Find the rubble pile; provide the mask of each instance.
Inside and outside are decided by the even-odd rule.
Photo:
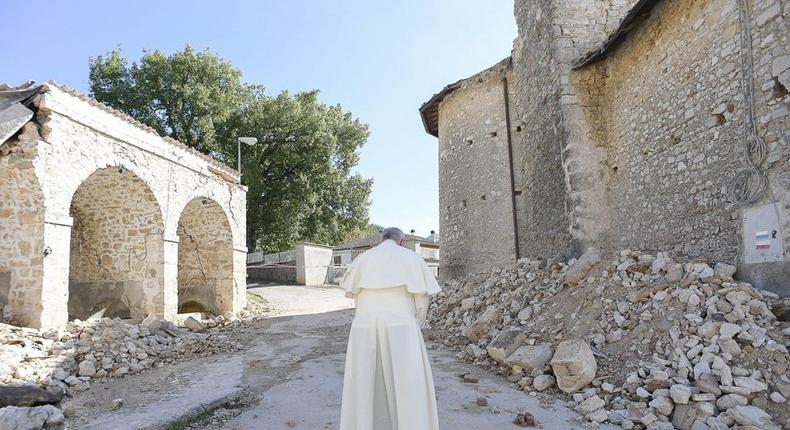
[[[627,250],[602,259],[599,251],[591,249],[578,260],[546,265],[539,261],[523,259],[515,264],[447,283],[430,308],[429,321],[438,338],[470,360],[503,373],[525,391],[562,393],[568,405],[581,413],[588,422],[617,424],[626,429],[675,429],[694,430],[740,428],[790,428],[790,414],[787,401],[790,391],[787,346],[790,341],[790,323],[776,319],[775,313],[785,315],[790,301],[733,279],[735,267],[722,263],[683,262],[663,253],[653,255]]]
[[[64,415],[56,406],[65,395],[88,389],[92,381],[103,378],[121,377],[179,360],[229,353],[243,349],[230,335],[215,330],[207,331],[203,324],[193,318],[183,329],[170,322],[149,317],[139,324],[119,319],[99,318],[87,321],[76,320],[68,323],[65,328],[42,331],[0,323],[0,428],[57,428],[63,424]],[[228,329],[242,322],[223,317],[220,321],[204,320],[205,324],[220,329]],[[23,402],[21,397],[12,394],[16,390],[33,393],[28,397],[39,400]],[[6,397],[16,397],[6,403]]]

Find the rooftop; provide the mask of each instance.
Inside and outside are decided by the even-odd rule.
[[[511,66],[511,57],[508,57],[490,67],[469,77],[448,85],[444,87],[441,91],[435,94],[419,108],[420,115],[426,132],[438,138],[438,112],[440,103],[451,93],[465,84],[481,77],[487,73],[502,68],[507,68]]]
[[[50,92],[50,88],[55,88],[109,114],[142,130],[155,135],[168,144],[187,152],[206,162],[211,170],[230,182],[239,183],[240,176],[237,171],[221,162],[186,145],[179,141],[168,136],[161,136],[157,131],[122,112],[64,85],[49,81],[41,85],[35,86],[32,80],[18,87],[11,87],[6,84],[0,84],[0,116],[7,109],[20,103],[29,107],[36,95]],[[6,136],[6,134],[0,134],[4,138],[0,141],[1,145],[10,135]]]

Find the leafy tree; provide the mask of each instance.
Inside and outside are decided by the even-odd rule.
[[[90,61],[91,92],[97,99],[123,111],[160,132],[234,166],[236,161],[236,137],[253,136],[258,138],[258,145],[243,148],[242,165],[243,183],[249,187],[247,198],[247,239],[249,248],[271,251],[288,249],[298,242],[339,243],[364,230],[368,225],[369,198],[372,181],[352,172],[359,160],[358,150],[366,141],[369,135],[367,127],[338,105],[330,106],[318,102],[318,90],[291,94],[285,91],[275,96],[268,95],[263,86],[240,83],[241,73],[225,61],[208,51],[196,52],[188,47],[167,57],[159,51],[146,51],[139,62],[130,63],[117,49]]]
[[[225,121],[238,106],[246,88],[240,81],[241,73],[224,60],[207,50],[197,52],[187,45],[184,49],[168,56],[160,51],[145,51],[139,62],[130,63],[118,49],[91,59],[89,76],[91,93],[96,99],[125,112],[139,121],[153,128],[163,135],[167,135],[205,153],[210,153],[220,149],[221,144],[217,142],[215,133],[216,125]]]

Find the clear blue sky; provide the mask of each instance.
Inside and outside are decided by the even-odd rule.
[[[358,172],[374,179],[370,221],[386,226],[395,225],[424,235],[439,227],[437,140],[423,131],[417,108],[445,85],[480,71],[509,55],[516,32],[512,0],[411,0],[389,1],[353,0],[228,0],[220,2],[175,0],[83,1],[4,0],[1,5],[5,23],[0,28],[0,82],[18,84],[30,79],[40,82],[52,79],[87,93],[88,87],[88,59],[119,46],[129,58],[138,59],[144,47],[171,52],[189,43],[196,49],[209,48],[241,69],[245,81],[265,84],[270,91],[320,89],[323,103],[340,104],[370,126],[371,137],[362,151]]]

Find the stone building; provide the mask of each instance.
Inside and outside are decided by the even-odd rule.
[[[45,328],[61,326],[73,318],[84,318],[104,308],[105,316],[141,319],[149,315],[172,320],[178,312],[201,311],[227,315],[240,311],[245,304],[245,217],[246,191],[234,170],[169,138],[164,138],[131,118],[70,89],[49,82],[38,87],[0,90],[0,304],[4,318],[20,325]]]
[[[790,235],[790,95],[790,6],[775,0],[516,0],[514,10],[519,31],[510,59],[472,77],[448,86],[419,109],[427,132],[439,138],[441,228],[444,236],[443,263],[455,277],[520,257],[546,258],[577,256],[590,246],[661,251],[738,264],[740,274],[765,288],[788,291],[790,244],[782,238]],[[756,150],[747,155],[745,148],[750,141]],[[510,248],[496,248],[509,241]]]

